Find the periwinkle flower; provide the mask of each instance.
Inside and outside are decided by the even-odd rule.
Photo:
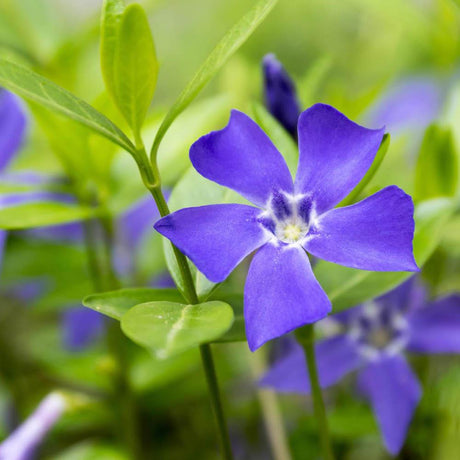
[[[236,191],[255,205],[221,204],[182,209],[159,220],[154,228],[174,243],[213,282],[222,282],[246,256],[258,249],[250,265],[245,288],[245,318],[248,343],[251,350],[255,350],[267,341],[325,317],[331,309],[330,301],[314,276],[306,251],[317,257],[354,268],[379,271],[418,270],[412,254],[412,241],[414,228],[412,199],[398,188],[390,186],[354,205],[333,209],[358,183],[372,163],[383,137],[384,129],[371,130],[355,124],[331,106],[317,104],[301,114],[298,121],[299,157],[298,171],[294,183],[283,158],[267,136],[249,117],[238,111],[233,111],[227,127],[204,136],[193,144],[190,151],[191,162],[201,175]]]
[[[103,334],[104,330],[104,316],[96,311],[80,306],[73,306],[64,310],[62,329],[64,346],[67,350],[74,351],[79,351],[84,349]]]
[[[21,425],[4,441],[0,445],[0,460],[29,460],[33,458],[34,452],[38,446],[43,440],[48,432],[66,410],[67,404],[65,397],[59,393],[54,392],[46,396],[31,416]]]
[[[282,65],[273,54],[267,54],[263,60],[264,92],[265,103],[269,111],[291,135],[295,138],[297,137],[297,121],[301,111],[294,83],[291,78]]]
[[[324,388],[333,385],[348,373],[358,370],[358,387],[373,407],[387,449],[393,454],[397,454],[403,445],[409,424],[422,393],[420,385],[404,356],[405,351],[416,353],[460,353],[460,295],[453,295],[431,302],[426,302],[423,290],[411,280],[383,297],[330,317],[327,321],[334,319],[341,325],[342,332],[318,342],[316,348],[320,384]],[[276,363],[261,380],[261,385],[272,387],[281,392],[310,393],[310,388],[304,353],[301,347],[297,344],[290,352]]]

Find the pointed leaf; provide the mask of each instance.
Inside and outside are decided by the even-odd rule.
[[[157,133],[152,147],[151,156],[155,159],[160,142],[175,119],[192,101],[227,61],[249,37],[273,8],[278,0],[260,0],[241,20],[232,27],[217,45],[182,92],[165,117]]]
[[[89,295],[83,299],[83,305],[99,312],[114,319],[119,320],[131,308],[137,305],[151,301],[162,301],[179,302],[183,299],[181,295],[177,290],[171,289],[139,288],[127,288],[114,291],[93,294]]]
[[[114,65],[115,100],[122,113],[135,133],[139,133],[154,94],[158,73],[158,64],[153,40],[146,15],[142,7],[137,4],[131,4],[124,11],[119,28]]]
[[[432,125],[427,128],[421,147],[416,166],[415,183],[415,200],[423,200],[443,196],[454,196],[456,192],[458,180],[457,160],[452,132],[449,128],[443,128],[436,125]]]
[[[0,59],[0,85],[21,96],[59,113],[84,125],[118,145],[127,151],[132,153],[136,152],[135,148],[131,142],[121,130],[110,120],[87,103],[70,92],[34,72],[9,61],[4,59]]]
[[[125,3],[121,0],[105,0],[102,8],[101,27],[101,43],[100,48],[101,68],[106,88],[115,100],[115,61],[116,49],[118,42],[119,29],[123,13],[125,9]]]
[[[205,343],[215,340],[223,334],[231,327],[233,320],[233,311],[228,304],[218,301],[213,301],[195,305],[185,305],[178,303],[157,301],[141,304],[131,309],[122,317],[121,324],[123,332],[136,343],[153,351],[159,359],[164,359]]]

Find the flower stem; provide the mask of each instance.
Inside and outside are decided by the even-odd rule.
[[[317,420],[320,440],[325,460],[334,460],[334,456],[331,444],[325,408],[319,381],[317,366],[315,357],[314,340],[314,324],[309,324],[296,330],[296,337],[304,349],[305,353],[310,381],[312,400],[313,398],[314,413]]]
[[[203,367],[208,387],[212,408],[214,413],[220,442],[222,451],[222,458],[226,460],[232,460],[233,458],[226,420],[222,404],[214,362],[211,348],[209,344],[204,344],[200,346],[200,353]],[[154,198],[160,214],[162,217],[170,214],[170,211],[161,189],[161,182],[159,172],[156,161],[150,162],[139,134],[135,139],[137,151],[136,159],[144,184]],[[173,251],[179,268],[184,287],[184,296],[186,301],[190,304],[199,304],[199,299],[196,290],[191,271],[186,257],[172,244]]]
[[[226,460],[232,460],[233,458],[226,420],[222,405],[214,363],[214,362],[210,344],[204,344],[199,346],[203,366],[206,378],[213,411],[218,429],[219,440],[221,445],[222,457]]]

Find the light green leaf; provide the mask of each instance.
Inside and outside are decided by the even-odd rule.
[[[283,156],[287,164],[292,175],[294,176],[297,170],[298,156],[298,149],[297,145],[291,136],[267,110],[260,104],[256,102],[253,102],[252,109],[254,114],[254,118],[256,122],[265,132],[270,138],[279,151]]]
[[[303,107],[307,108],[314,104],[314,102],[318,100],[318,89],[323,81],[327,73],[331,68],[333,61],[332,57],[326,55],[319,58],[312,64],[297,85],[299,97],[302,102]]]
[[[371,166],[367,172],[361,180],[350,193],[338,206],[347,206],[353,204],[357,200],[361,193],[369,183],[372,179],[378,170],[382,163],[385,157],[389,147],[390,143],[390,134],[386,133],[383,137],[382,141]]]
[[[122,113],[135,133],[139,133],[154,94],[158,75],[158,62],[156,58],[155,47],[146,15],[142,7],[137,4],[131,4],[124,11],[119,28],[114,65],[115,100]]]
[[[456,192],[458,180],[457,173],[457,160],[453,137],[450,129],[441,127],[436,125],[431,125],[426,130],[417,161],[415,175],[415,200],[424,200],[441,196],[454,196]]]
[[[116,50],[118,43],[118,39],[119,29],[123,13],[125,9],[125,3],[121,0],[105,0],[102,8],[101,27],[101,43],[100,48],[101,68],[106,88],[115,100],[115,62]]]
[[[200,92],[205,86],[209,82],[225,63],[249,37],[276,4],[278,0],[260,0],[241,20],[232,27],[217,45],[182,92],[165,117],[158,131],[153,144],[151,152],[152,158],[155,158],[161,141],[172,123]]]
[[[126,288],[119,290],[93,294],[89,295],[83,299],[83,305],[112,318],[118,320],[131,308],[137,305],[152,301],[164,301],[177,302],[183,300],[182,296],[177,290],[171,289],[139,288]]]
[[[0,229],[10,230],[31,228],[61,224],[88,219],[95,216],[95,210],[92,208],[53,202],[41,202],[37,203],[30,203],[14,206],[10,206],[0,210]]]
[[[178,303],[158,301],[141,304],[131,309],[122,317],[121,326],[124,333],[135,342],[153,351],[159,359],[164,359],[180,353],[197,346],[214,340],[223,334],[231,327],[233,320],[233,311],[228,304],[218,301],[213,301],[195,305],[185,305]]]
[[[7,60],[0,58],[0,85],[13,92],[23,97],[59,113],[84,125],[122,147],[128,152],[135,153],[135,148],[131,142],[121,130],[110,120],[87,103],[70,92],[34,72]]]
[[[356,270],[320,260],[314,270],[315,276],[327,294],[332,303],[334,313],[355,306],[365,301],[381,295],[395,287],[411,276],[413,276],[413,272],[376,272]],[[415,214],[416,227],[413,244],[415,258],[419,267],[424,264],[436,248],[443,234],[444,228],[453,213],[454,205],[452,201],[447,199],[436,199],[421,203],[417,206]]]

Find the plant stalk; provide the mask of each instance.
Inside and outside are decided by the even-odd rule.
[[[334,460],[334,456],[331,444],[324,402],[320,385],[315,355],[314,338],[314,324],[309,324],[296,330],[296,337],[304,349],[306,358],[309,376],[315,417],[317,421],[319,434],[320,442],[325,460]]]
[[[215,417],[219,439],[221,446],[222,454],[222,458],[226,460],[232,460],[233,458],[226,420],[222,402],[211,348],[209,344],[204,344],[199,347],[203,367],[207,383],[213,412]],[[161,189],[161,183],[160,176],[156,161],[150,162],[140,136],[135,136],[137,152],[136,159],[144,184],[151,194],[154,199],[160,214],[163,217],[171,213]],[[184,296],[186,301],[190,304],[199,304],[199,299],[196,290],[191,271],[186,257],[171,243],[180,272],[184,286]]]

